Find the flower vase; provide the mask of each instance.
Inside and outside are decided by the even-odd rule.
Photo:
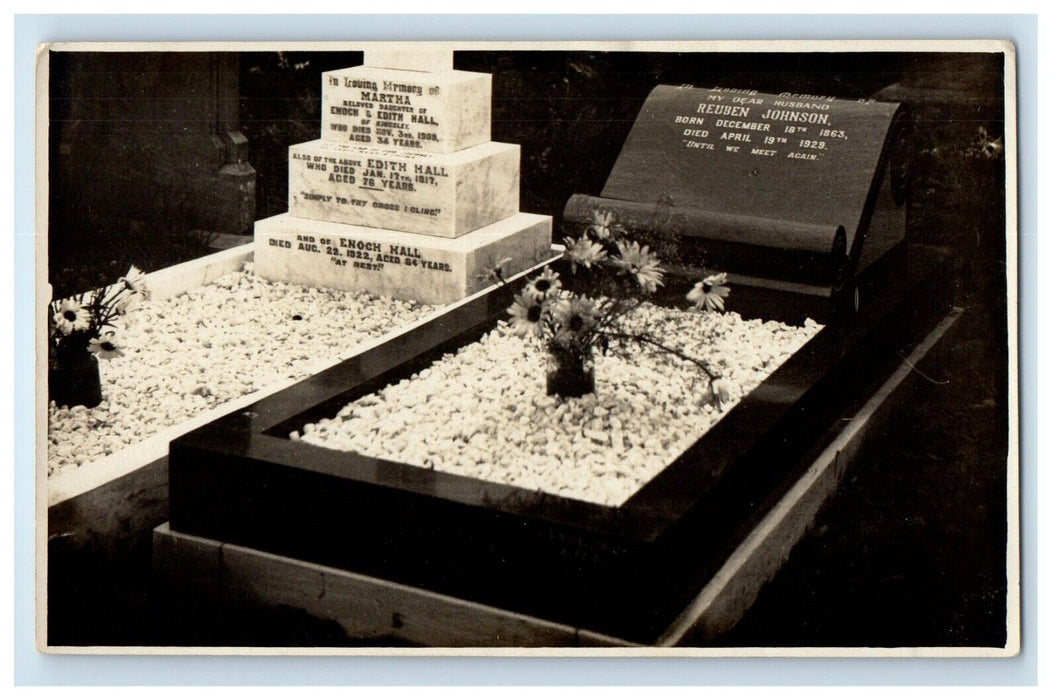
[[[95,355],[86,351],[71,355],[67,352],[58,358],[50,360],[48,374],[48,387],[49,399],[55,401],[58,406],[84,406],[89,409],[98,406],[102,401],[102,392],[98,361]]]
[[[591,348],[583,352],[577,350],[561,349],[549,349],[549,355],[546,382],[546,394],[570,398],[583,396],[595,392],[595,384],[594,363]]]

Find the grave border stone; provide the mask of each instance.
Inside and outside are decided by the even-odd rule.
[[[759,512],[800,467],[796,456],[811,448],[854,395],[900,360],[894,350],[934,325],[951,306],[943,263],[919,251],[907,265],[899,249],[862,280],[869,292],[862,313],[847,322],[829,324],[693,446],[618,509],[288,441],[288,432],[425,367],[440,355],[477,338],[503,315],[510,296],[494,291],[380,347],[173,442],[170,450],[172,530],[381,577],[637,641],[650,640],[664,629],[738,539],[752,513]],[[797,316],[822,310],[820,297],[747,287],[735,293],[744,309]]]
[[[597,632],[351,572],[173,531],[167,522],[155,528],[153,535],[153,566],[165,582],[161,594],[174,615],[186,609],[188,600],[214,605],[248,607],[259,612],[293,609],[339,626],[352,640],[396,639],[403,643],[451,648],[470,647],[630,647],[638,644]],[[709,646],[738,624],[767,583],[776,575],[864,449],[882,437],[917,381],[914,367],[930,354],[944,350],[946,335],[964,311],[955,307],[935,326],[877,391],[858,401],[857,413],[839,422],[841,430],[821,451],[806,471],[757,523],[687,606],[651,645],[660,648]],[[323,582],[323,595],[305,595],[304,586]],[[278,580],[291,585],[273,585]]]

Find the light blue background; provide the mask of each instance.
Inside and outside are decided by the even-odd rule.
[[[1037,676],[1037,222],[1037,19],[1035,15],[946,15],[584,16],[425,16],[70,15],[15,17],[15,236],[15,407],[33,406],[34,140],[34,60],[36,44],[47,41],[547,40],[758,39],[1011,39],[1018,49],[1020,277],[1022,517],[1023,653],[1014,659],[489,659],[419,658],[116,657],[41,655],[34,650],[34,523],[33,412],[27,409],[14,412],[15,456],[15,683],[21,685],[267,684],[400,684],[404,685],[593,684],[842,685],[1035,684]]]

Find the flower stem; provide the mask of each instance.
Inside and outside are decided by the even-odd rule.
[[[686,361],[690,362],[698,367],[708,375],[713,380],[720,378],[720,375],[711,370],[709,366],[703,362],[692,357],[676,349],[670,347],[646,334],[640,333],[629,333],[608,330],[600,334],[613,338],[623,340],[631,340],[643,344],[652,346]]]

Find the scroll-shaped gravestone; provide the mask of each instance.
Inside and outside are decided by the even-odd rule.
[[[679,235],[691,260],[698,248],[705,248],[708,265],[758,279],[802,283],[836,291],[848,287],[849,280],[904,238],[907,165],[903,112],[898,104],[784,93],[776,95],[749,90],[658,86],[650,93],[613,168],[601,196],[575,195],[568,201],[563,219],[587,224],[594,210],[614,211],[628,229]],[[692,239],[702,239],[703,246],[685,245]]]

